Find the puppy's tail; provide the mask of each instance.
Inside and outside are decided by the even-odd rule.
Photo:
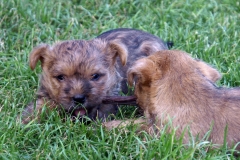
[[[174,42],[172,41],[167,41],[166,43],[169,49],[170,49],[174,46]]]

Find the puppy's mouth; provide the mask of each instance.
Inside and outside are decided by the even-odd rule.
[[[79,117],[80,116],[81,117],[85,115],[87,114],[85,113],[87,113],[85,108],[76,108],[78,109],[74,109],[73,114],[74,116]]]
[[[89,112],[91,112],[91,110],[96,106],[87,106],[83,104],[76,104],[76,102],[70,111],[71,115],[75,117],[79,117],[88,116]]]
[[[69,103],[69,101],[62,101],[62,103],[61,103],[64,108],[64,110],[68,113],[74,118],[82,118],[92,116],[92,112],[96,110],[95,109],[102,103],[99,103],[99,101],[101,102],[100,100],[92,101],[89,102],[88,99],[83,100],[78,102],[73,100],[72,99]]]

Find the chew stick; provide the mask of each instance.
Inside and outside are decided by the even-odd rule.
[[[134,96],[107,96],[103,99],[102,103],[107,104],[112,104],[127,105],[136,105],[136,97]]]

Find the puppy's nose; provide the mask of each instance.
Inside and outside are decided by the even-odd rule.
[[[86,98],[86,96],[84,95],[78,94],[73,97],[74,102],[75,102],[83,104],[85,102]]]

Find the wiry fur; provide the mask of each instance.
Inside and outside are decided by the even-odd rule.
[[[128,91],[127,83],[126,82],[126,73],[127,71],[137,59],[148,56],[160,50],[167,50],[168,48],[165,42],[164,42],[158,37],[148,33],[140,30],[124,28],[119,28],[121,29],[116,29],[105,32],[98,36],[97,38],[104,40],[108,42],[114,42],[118,44],[122,44],[127,47],[128,56],[128,60],[125,66],[117,65],[119,66],[117,69],[119,73],[123,78],[123,80],[121,84],[122,88],[122,92],[126,94]]]
[[[127,58],[127,53],[124,49],[124,46],[120,47],[113,43],[108,44],[105,42],[97,39],[90,41],[67,41],[58,43],[53,46],[45,45],[41,45],[33,50],[30,56],[30,67],[34,69],[38,60],[41,60],[42,71],[40,87],[37,96],[37,100],[36,107],[40,109],[44,103],[51,103],[58,108],[62,108],[69,112],[73,112],[76,108],[84,106],[89,111],[87,115],[91,118],[98,116],[95,114],[108,114],[108,112],[115,113],[117,109],[109,105],[101,106],[102,97],[109,95],[118,95],[120,88],[121,77],[117,72],[115,68],[115,61],[117,56],[119,56],[123,65],[125,65]],[[22,117],[29,117],[23,120],[24,124],[33,118],[28,116],[31,115],[35,104],[30,104],[25,110]],[[81,95],[86,95],[86,101],[80,105],[75,103],[73,97],[78,94]],[[99,80],[92,79],[94,74],[99,74]],[[57,76],[63,76],[63,80],[59,80]],[[104,115],[97,115],[101,117]],[[95,111],[98,110],[98,113]]]
[[[144,110],[144,114],[146,118],[146,122],[145,129],[149,132],[156,132],[156,128],[161,130],[161,126],[169,122],[170,117],[172,120],[172,126],[178,130],[176,132],[178,136],[189,126],[192,135],[202,137],[212,128],[209,139],[215,144],[223,144],[225,127],[227,126],[227,135],[226,139],[229,146],[238,143],[240,140],[240,121],[239,117],[240,113],[240,88],[220,88],[215,85],[212,80],[217,79],[219,73],[204,62],[191,58],[188,54],[182,51],[172,50],[160,51],[148,57],[139,60],[129,69],[128,76],[129,85],[135,83],[135,94],[137,97],[137,104]],[[116,122],[112,121],[104,125],[109,128],[115,127],[121,123],[120,121]],[[189,138],[187,131],[184,136],[184,142],[188,142]]]
[[[38,46],[31,52],[29,60],[31,69],[34,70],[39,60],[41,64],[42,71],[39,89],[37,93],[37,100],[26,107],[23,112],[21,118],[23,123],[27,123],[33,119],[38,118],[33,115],[34,107],[38,115],[41,111],[44,105],[51,109],[52,108],[63,109],[75,116],[80,115],[85,115],[92,119],[100,118],[101,119],[106,118],[108,115],[117,113],[117,105],[103,104],[101,103],[104,96],[118,95],[122,90],[125,94],[128,90],[126,84],[126,72],[133,62],[142,57],[147,56],[159,50],[167,49],[167,47],[161,39],[148,33],[142,31],[131,29],[116,29],[104,33],[92,40],[87,41],[83,40],[76,40],[59,42],[51,46],[47,44],[43,44]],[[80,97],[80,103],[76,103],[76,99]]]

